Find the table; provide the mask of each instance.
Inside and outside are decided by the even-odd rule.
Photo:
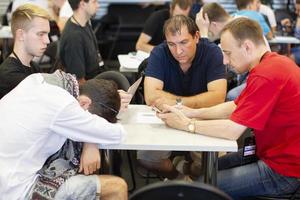
[[[141,118],[147,119],[147,115],[153,119],[154,112],[151,108],[145,105],[130,105],[127,111],[123,113],[119,116],[120,120],[119,123],[121,123],[127,132],[126,140],[120,144],[110,145],[98,145],[102,149],[110,149],[133,150],[156,150],[189,151],[200,151],[204,152],[203,160],[205,173],[204,182],[214,185],[217,183],[218,153],[221,151],[232,152],[238,151],[237,142],[218,138],[210,137],[198,134],[192,134],[187,132],[174,129],[167,127],[163,122],[158,119],[154,122],[150,120],[142,123]]]
[[[289,36],[277,36],[272,39],[267,41],[271,44],[300,44],[300,40],[295,37]]]

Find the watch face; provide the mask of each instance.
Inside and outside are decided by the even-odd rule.
[[[195,128],[194,124],[190,124],[189,123],[188,128],[190,132],[194,132],[195,130]]]

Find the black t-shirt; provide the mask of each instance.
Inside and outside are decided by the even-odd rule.
[[[97,40],[94,34],[90,25],[88,23],[85,27],[81,27],[81,26],[74,23],[69,19],[66,24],[63,32],[61,36],[59,51],[60,51],[60,59],[62,63],[65,68],[66,72],[73,74],[75,74],[78,79],[84,78],[89,79],[93,78],[104,70],[102,58],[98,56],[98,49]]]
[[[165,38],[163,32],[163,27],[166,20],[170,18],[170,13],[168,9],[162,9],[164,10],[160,10],[153,13],[147,20],[144,27],[143,32],[144,33],[152,37],[149,43],[150,44],[156,46],[164,41]]]
[[[40,72],[40,71],[37,66],[36,66],[32,63],[31,62],[31,67],[24,66],[19,60],[13,57],[9,57],[4,60],[4,61],[0,66],[0,98],[1,98],[8,93],[13,89],[24,79],[31,74]]]

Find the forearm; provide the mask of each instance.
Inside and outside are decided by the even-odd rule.
[[[201,93],[201,94],[189,97],[181,97],[184,105],[189,107],[192,108],[200,108],[213,106],[224,102],[225,100],[226,93],[221,91],[207,91],[209,92]]]
[[[139,43],[139,41],[136,45],[136,50],[139,50],[150,53],[154,47],[154,46],[147,43]]]
[[[176,103],[176,98],[178,98],[179,97],[168,92],[162,90],[156,89],[157,90],[146,92],[145,90],[145,100],[147,105],[154,105],[157,99],[162,98],[164,98],[170,100],[170,102],[174,101],[174,104],[171,105],[175,105]]]
[[[245,130],[247,127],[238,124],[230,120],[226,119],[224,120],[213,120],[199,121],[195,121],[195,133],[197,133],[208,136],[215,137],[232,140],[237,140]]]
[[[196,109],[191,112],[189,116],[192,118],[207,119],[207,120],[212,119],[228,119],[235,109],[236,107],[235,103],[232,101],[228,102],[226,102],[212,107],[206,108]]]

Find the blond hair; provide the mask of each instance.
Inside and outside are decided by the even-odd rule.
[[[255,21],[245,17],[240,17],[233,20],[227,24],[225,26],[222,30],[220,34],[221,36],[224,32],[229,31],[235,39],[235,40],[239,41],[240,44],[247,39],[251,40],[254,44],[258,45],[265,44],[265,42],[263,36],[263,32],[261,26]]]
[[[30,27],[30,22],[36,17],[44,18],[45,19],[50,20],[50,16],[48,12],[44,9],[38,6],[31,4],[27,3],[29,4],[25,4],[19,7],[14,11],[12,15],[11,26],[12,33],[15,38],[16,31],[19,29],[28,30]]]

